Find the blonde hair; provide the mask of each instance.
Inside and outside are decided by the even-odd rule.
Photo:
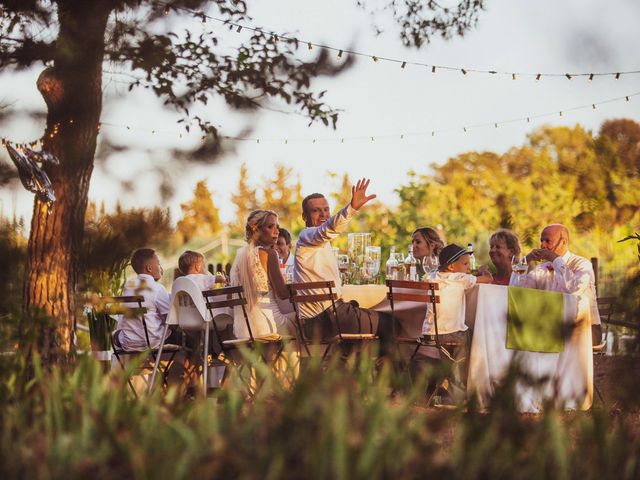
[[[508,229],[500,229],[491,234],[489,239],[489,243],[495,240],[503,240],[507,248],[512,251],[514,255],[519,257],[522,251],[519,238],[514,232]]]
[[[256,232],[266,224],[268,217],[272,215],[278,218],[278,215],[274,211],[270,210],[254,210],[248,216],[245,228],[245,239],[250,244]]]

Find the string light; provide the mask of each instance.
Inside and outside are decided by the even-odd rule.
[[[514,72],[512,75],[512,80],[516,80],[516,75]]]
[[[564,75],[566,76],[568,80],[571,80],[572,78],[572,76],[568,73]]]
[[[343,49],[306,40],[300,40],[284,35],[279,35],[279,38],[288,41],[306,43],[310,51],[313,46],[320,49],[338,52],[338,57],[341,58],[344,51],[352,55],[371,58],[375,56],[378,60],[397,63],[401,64],[404,63],[412,65],[431,67],[433,74],[436,67],[447,70],[474,73],[478,73],[496,75],[524,76],[533,77],[538,81],[543,77],[566,77],[570,79],[579,76],[584,76],[589,78],[589,80],[593,80],[594,76],[614,76],[618,80],[621,75],[640,74],[640,69],[620,72],[582,73],[578,72],[560,73],[536,73],[499,71],[491,69],[473,69],[465,67],[442,65],[433,65],[420,62],[414,62],[398,58],[382,57],[368,53],[361,52],[353,50]],[[188,8],[174,5],[169,5],[168,3],[158,2],[160,5],[164,5],[167,10],[171,8],[189,13],[196,17],[204,19],[209,19],[235,28],[239,34],[243,28],[254,32],[272,35],[276,35],[276,33],[260,27],[250,27],[211,16],[203,12],[196,11]]]
[[[630,98],[640,95],[640,91],[620,97],[608,99],[600,102],[595,102],[558,111],[512,119],[472,125],[466,125],[439,130],[430,130],[432,137],[435,137],[436,133],[441,132],[463,131],[468,133],[472,129],[476,129],[484,127],[491,126],[498,128],[500,124],[510,124],[518,122],[522,122],[531,123],[531,118],[542,118],[557,115],[563,118],[564,112],[589,108],[595,110],[597,105],[606,104],[623,100],[630,103]],[[373,142],[376,138],[381,139],[387,139],[398,138],[397,134],[384,134],[382,135],[369,135],[365,137],[352,137],[350,138],[340,137],[340,143],[345,143],[345,140],[359,140],[366,139]],[[105,122],[97,123],[98,132],[102,125],[110,127],[120,127],[130,131],[132,130],[145,131],[143,128],[132,127],[131,125],[121,125]],[[240,137],[221,135],[220,138],[224,140],[235,141],[254,141],[260,145],[261,139],[244,137]],[[45,137],[52,139],[59,134],[61,127],[61,123],[55,123]],[[311,140],[314,144],[321,141],[337,141],[337,138],[330,138],[320,139],[314,138],[312,139],[297,139],[297,141],[307,141]],[[399,137],[402,141],[407,136],[421,136],[429,134],[417,132],[409,134],[400,134]],[[172,134],[177,135],[176,131],[162,131],[154,129],[146,131],[153,134],[160,133]],[[268,141],[276,141],[288,144],[289,138],[281,139],[265,139]],[[31,143],[31,145],[37,145],[39,141],[44,147],[43,138]],[[3,137],[2,142],[5,144],[9,141]],[[183,138],[183,134],[179,133],[179,138]],[[27,142],[21,146],[29,145],[30,142]],[[206,139],[203,135],[202,139]]]
[[[403,61],[401,65],[401,67],[403,70],[406,66],[406,61]]]

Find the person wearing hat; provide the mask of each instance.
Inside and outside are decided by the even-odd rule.
[[[479,283],[492,283],[492,276],[488,273],[477,277],[471,274],[469,251],[455,244],[449,244],[442,249],[439,256],[440,268],[438,278],[441,301],[438,307],[438,333],[440,337],[465,332],[468,328],[465,322],[465,309],[464,292]],[[422,335],[435,335],[435,326],[433,316],[433,311],[429,309],[423,325]]]
[[[460,380],[464,378],[462,364],[466,358],[468,336],[467,332],[468,327],[465,323],[465,291],[480,283],[492,283],[492,275],[484,274],[477,277],[471,274],[469,251],[455,244],[449,244],[442,249],[439,255],[440,269],[438,276],[440,303],[436,305],[437,313],[438,335],[440,342],[447,350],[457,365],[453,378]],[[433,308],[429,304],[422,329],[422,336],[433,337],[436,333]]]

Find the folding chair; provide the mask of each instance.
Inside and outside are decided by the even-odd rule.
[[[111,332],[111,341],[113,354],[124,371],[125,363],[122,357],[141,355],[146,355],[143,367],[150,359],[155,364],[159,364],[163,352],[160,348],[151,346],[148,330],[145,318],[147,310],[143,305],[145,296],[139,295],[133,296],[123,296],[101,297],[100,302],[101,307],[100,310],[108,315],[126,315],[130,318],[136,318],[141,322],[145,336],[146,348],[130,349],[126,349],[122,347],[117,339],[118,330]],[[166,373],[180,347],[176,345],[165,345],[164,353],[169,354],[169,358],[165,367],[160,369],[163,376],[163,385],[166,381]],[[135,396],[138,396],[132,383],[130,377],[127,381]]]
[[[440,302],[440,298],[437,293],[439,286],[437,282],[422,282],[395,280],[386,280],[388,290],[387,297],[390,303],[392,314],[392,329],[399,356],[400,356],[400,345],[410,345],[415,346],[405,368],[410,369],[411,364],[421,347],[427,347],[434,348],[443,360],[454,366],[466,359],[455,359],[450,350],[453,347],[460,347],[462,343],[453,341],[442,342],[438,328],[438,311],[437,306]],[[435,335],[426,335],[416,338],[402,337],[397,335],[395,311],[396,305],[400,301],[416,302],[427,304],[432,307]],[[451,378],[444,378],[437,385],[429,400],[434,396],[438,389],[447,380],[451,382]],[[463,380],[461,388],[465,388]]]
[[[594,357],[604,355],[607,341],[607,335],[612,315],[614,314],[616,298],[614,297],[598,297],[597,302],[598,309],[600,316],[601,324],[605,324],[605,331],[603,336],[601,326],[592,325],[592,336],[596,332],[600,331],[600,337],[599,341],[596,341],[595,337],[592,342],[592,349]],[[594,378],[594,388],[598,399],[604,404],[604,397]],[[601,327],[596,329],[595,327]]]
[[[334,281],[316,281],[318,282],[292,283],[287,285],[290,293],[290,300],[293,306],[295,314],[295,318],[301,345],[310,357],[311,354],[308,346],[315,344],[326,345],[322,358],[324,360],[327,356],[332,346],[337,343],[346,344],[366,343],[377,340],[378,336],[373,333],[362,333],[361,317],[357,317],[358,327],[358,332],[355,333],[343,332],[338,315],[336,306],[337,294],[332,290],[336,287]],[[330,309],[333,314],[333,320],[337,334],[327,338],[311,338],[305,335],[299,309],[300,304],[316,303],[330,301],[331,303]]]
[[[246,308],[247,303],[242,286],[231,286],[208,290],[202,292],[208,312],[213,321],[213,331],[216,342],[220,345],[223,361],[230,360],[237,368],[241,364],[234,360],[235,354],[239,348],[243,346],[249,349],[254,349],[256,345],[265,346],[273,345],[276,349],[274,356],[274,361],[280,357],[286,343],[292,340],[291,336],[283,335],[276,333],[265,336],[254,336],[249,320]],[[230,338],[233,325],[234,317],[226,313],[226,310],[235,307],[241,307],[242,316],[247,328],[249,338]],[[267,361],[261,349],[260,354],[263,361]]]
[[[207,381],[208,371],[208,355],[209,333],[212,321],[211,316],[208,314],[203,296],[199,287],[194,281],[186,277],[179,277],[174,282],[172,286],[171,306],[166,320],[162,339],[166,338],[170,325],[175,325],[185,332],[204,332],[203,359],[203,391],[206,396],[208,385]],[[148,389],[148,394],[153,391],[155,376],[159,368],[159,355],[155,363],[154,369]],[[169,346],[163,340],[159,347],[159,353]]]

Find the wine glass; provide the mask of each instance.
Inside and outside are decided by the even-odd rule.
[[[439,260],[438,256],[434,254],[429,254],[431,255],[426,255],[423,259],[423,268],[429,279],[435,279],[437,275],[439,268]]]
[[[513,271],[516,275],[514,283],[515,287],[520,284],[522,275],[526,273],[528,269],[528,265],[526,260],[526,256],[524,256],[520,259],[517,255],[514,255],[511,262]]]

